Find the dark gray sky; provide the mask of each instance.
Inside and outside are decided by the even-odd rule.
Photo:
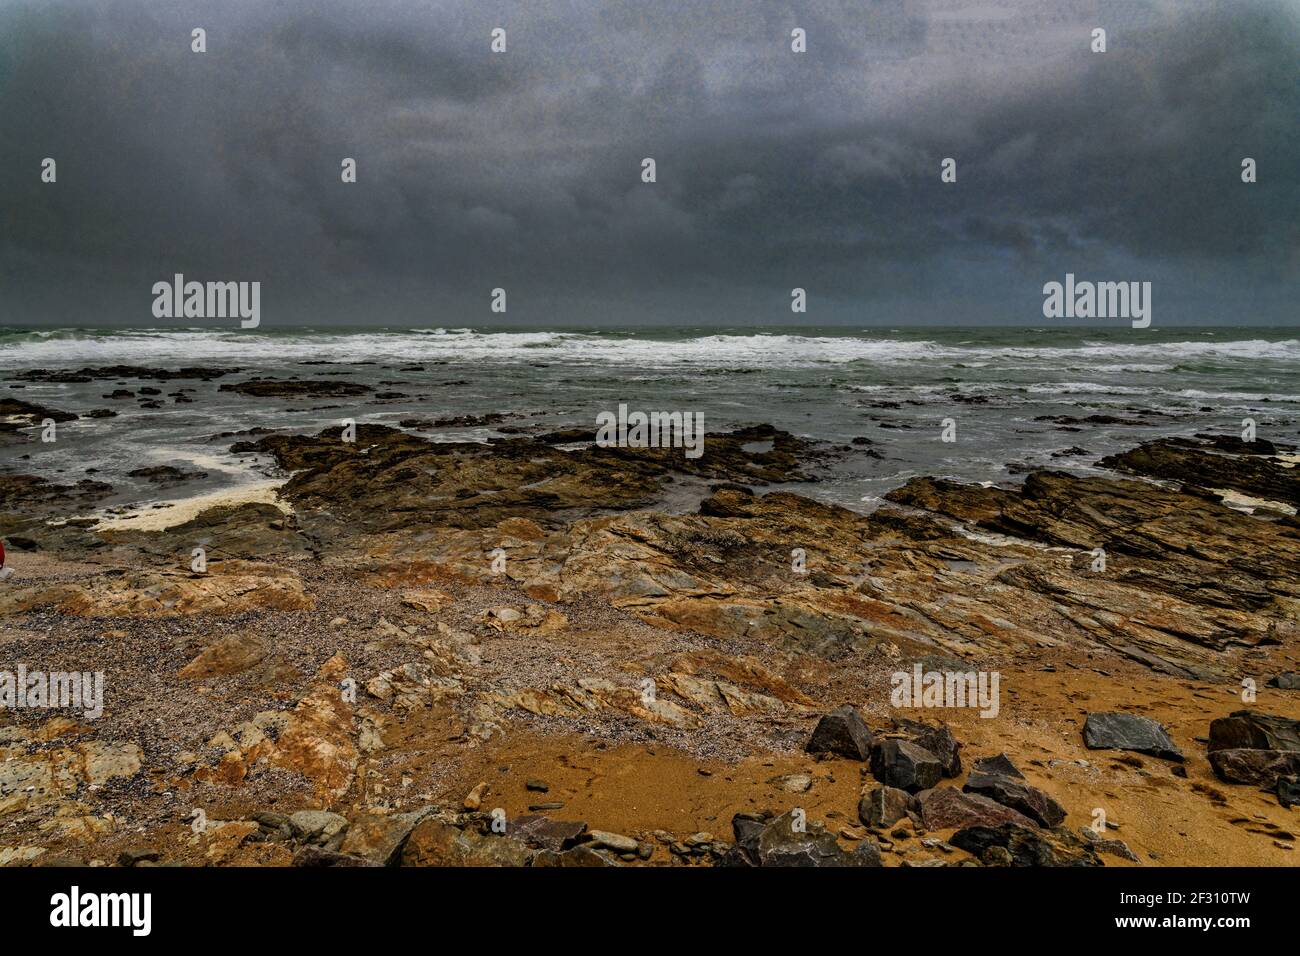
[[[1042,283],[1065,277],[1152,281],[1155,323],[1300,324],[1300,3],[1295,0],[730,0],[527,0],[283,0],[0,0],[0,324],[155,324],[151,284],[171,277],[262,282],[262,323],[491,326],[490,290],[508,289],[508,325],[1042,323]],[[795,285],[808,289],[809,314],[792,316],[788,296]],[[958,159],[958,183],[940,183],[940,161]],[[358,184],[340,182],[342,158],[358,160]],[[640,160],[656,159],[658,183],[640,183]],[[40,183],[41,160],[57,159],[57,184]],[[1240,161],[1257,159],[1259,182],[1241,183]],[[808,53],[790,52],[792,28],[807,30]],[[1092,28],[1107,29],[1108,52],[1090,52]],[[508,53],[490,52],[490,32],[507,29]],[[192,28],[206,29],[208,53],[190,52]]]

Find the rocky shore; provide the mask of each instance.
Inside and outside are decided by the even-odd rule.
[[[48,482],[12,468],[0,476],[0,528],[15,575],[0,584],[0,670],[104,672],[103,716],[33,706],[0,710],[0,863],[125,865],[938,866],[1295,865],[1300,782],[1300,475],[1287,449],[1212,435],[1150,442],[1106,460],[1107,477],[1031,470],[1015,488],[915,477],[867,516],[782,489],[817,477],[820,462],[851,452],[762,425],[709,437],[705,456],[688,460],[680,450],[596,448],[588,427],[481,442],[435,442],[402,429],[360,424],[355,433],[229,435],[232,450],[272,464],[284,478],[275,500],[218,505],[177,523],[137,528],[94,511],[112,489],[98,481]],[[913,675],[997,675],[996,707],[959,706],[942,695],[894,707],[899,681]],[[11,440],[51,410],[10,400]],[[274,399],[295,383],[256,381],[219,386]],[[221,378],[236,370],[152,372],[159,381]],[[345,396],[345,383],[316,383],[308,397]],[[164,486],[178,476],[158,469],[147,478]]]

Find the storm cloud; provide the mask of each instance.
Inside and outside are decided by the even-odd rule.
[[[142,0],[43,0],[0,4],[0,324],[152,324],[150,286],[171,277],[262,282],[263,324],[494,325],[863,323],[1042,323],[1042,284],[1065,275],[1154,283],[1156,326],[1185,322],[1294,324],[1300,295],[1300,5],[1284,0],[1065,2],[926,0],[811,2],[636,0],[505,3],[324,0],[161,4]],[[508,290],[509,313],[494,317],[488,305],[493,287]],[[808,289],[808,315],[790,315],[791,288]],[[1258,183],[1241,182],[1242,157],[1258,161]],[[358,182],[340,182],[342,158],[357,159]],[[42,158],[57,159],[57,183],[40,182]],[[957,183],[939,181],[944,157],[957,159]],[[489,50],[493,28],[507,29],[507,53]],[[655,158],[658,182],[641,183],[642,158]],[[807,30],[807,53],[791,52],[792,29]],[[207,53],[190,51],[193,28],[207,31]],[[1107,30],[1107,52],[1089,49],[1094,27]]]

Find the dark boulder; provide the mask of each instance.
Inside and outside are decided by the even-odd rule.
[[[861,822],[867,826],[878,827],[888,827],[917,809],[915,797],[903,790],[893,787],[882,786],[863,793],[860,799],[858,811]]]
[[[1000,774],[1005,776],[1023,779],[1023,775],[1015,766],[1008,756],[1004,753],[991,757],[978,758],[974,765],[974,771],[989,774]]]
[[[374,391],[371,387],[357,383],[334,381],[300,380],[276,380],[259,379],[236,383],[221,384],[219,391],[255,397],[314,398],[348,397],[366,394]],[[117,397],[116,391],[113,396],[107,397]]]
[[[962,767],[959,753],[961,745],[954,737],[946,724],[940,723],[934,725],[905,718],[894,718],[894,725],[897,731],[903,734],[916,745],[932,753],[939,759],[943,776],[952,777],[960,775]]]
[[[808,821],[796,829],[796,824],[803,819],[792,810],[779,816],[769,818],[743,814],[732,818],[736,844],[724,858],[724,864],[736,866],[783,867],[811,867],[882,866],[879,849],[873,841],[862,841],[850,853],[841,849],[836,838],[819,823]]]
[[[871,772],[882,784],[914,793],[934,787],[942,778],[942,766],[939,759],[931,752],[907,740],[890,738],[879,743],[871,754]]]
[[[917,797],[921,817],[926,829],[935,830],[981,826],[993,827],[1012,822],[1025,826],[1034,826],[1033,821],[1012,808],[1005,806],[979,794],[964,793],[953,787],[943,787],[922,791]]]
[[[1246,749],[1300,752],[1300,720],[1246,710],[1241,710],[1211,722],[1208,749],[1212,751],[1231,749]]]
[[[1279,803],[1285,808],[1289,808],[1294,805],[1300,805],[1300,776],[1296,775],[1280,776],[1277,782],[1276,791]]]
[[[558,853],[577,845],[579,838],[588,830],[585,822],[553,820],[541,815],[525,815],[510,820],[506,832],[507,836],[533,847]]]
[[[949,839],[950,844],[967,851],[983,861],[988,857],[1005,859],[1008,855],[1012,866],[1029,867],[1104,866],[1094,848],[1065,828],[1040,829],[1013,823],[1005,823],[995,827],[973,826],[960,830]]]
[[[808,753],[819,754],[829,753],[862,761],[870,759],[874,741],[872,733],[853,706],[847,703],[820,718],[805,749]]]
[[[1041,826],[1053,827],[1065,820],[1066,812],[1062,806],[1044,792],[1030,785],[1020,778],[998,773],[990,773],[974,770],[969,776],[963,789],[966,793],[982,795],[1023,814]]]
[[[624,865],[604,851],[584,845],[580,845],[561,852],[542,850],[533,858],[531,865],[537,867],[583,868],[596,867],[615,867]]]
[[[1279,777],[1300,774],[1300,752],[1238,748],[1210,751],[1209,761],[1217,776],[1225,782],[1254,785],[1274,789]]]
[[[1163,727],[1153,719],[1137,715],[1122,713],[1089,713],[1084,726],[1084,742],[1089,749],[1116,749],[1136,752],[1159,758],[1182,762],[1184,758]]]

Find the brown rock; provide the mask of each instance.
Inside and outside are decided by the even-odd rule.
[[[434,818],[430,817],[423,820],[413,829],[402,850],[401,866],[527,866],[536,854],[522,843],[504,835],[481,835],[470,829],[463,830]]]
[[[1030,827],[1035,826],[1034,822],[1017,811],[976,793],[964,793],[953,787],[942,787],[921,791],[916,797],[922,819],[927,830],[937,830],[975,826],[995,827],[1005,823],[1014,823]]]
[[[1209,760],[1217,776],[1226,782],[1255,785],[1272,789],[1276,788],[1279,778],[1300,773],[1300,752],[1235,748],[1210,751]]]
[[[1215,719],[1210,726],[1208,750],[1213,751],[1229,749],[1249,749],[1300,752],[1300,720],[1246,710],[1238,710],[1226,717]]]
[[[179,670],[178,677],[192,679],[240,672],[258,663],[266,656],[266,649],[259,639],[251,635],[239,634],[226,637],[209,646],[190,662]]]

